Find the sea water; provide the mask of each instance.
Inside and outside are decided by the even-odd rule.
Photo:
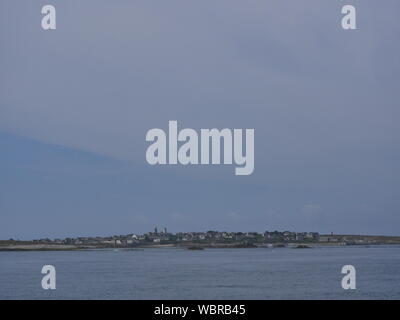
[[[195,251],[173,248],[122,250],[102,250],[50,252],[0,252],[0,299],[400,299],[400,246],[347,246],[343,247],[320,247],[309,249],[276,248],[210,249]],[[56,290],[44,290],[41,285],[42,277],[41,270],[44,265],[53,265],[56,269]],[[344,275],[340,271],[344,265],[353,265],[356,269],[356,290],[342,290],[341,282]]]

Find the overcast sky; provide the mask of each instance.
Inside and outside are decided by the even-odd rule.
[[[174,231],[205,231],[209,229],[247,231],[284,230],[347,233],[400,234],[400,205],[399,98],[400,54],[398,13],[400,4],[397,0],[374,1],[268,0],[173,0],[163,1],[127,0],[43,1],[1,0],[0,8],[0,239],[119,234],[148,231],[156,226]],[[146,132],[152,128],[167,128],[169,120],[177,120],[179,128],[255,128],[255,170],[252,176],[235,176],[233,166],[150,166],[145,162]],[[57,30],[45,31],[41,28],[41,6],[52,3],[57,9]],[[357,9],[357,30],[342,30],[341,25],[341,6],[352,3]]]

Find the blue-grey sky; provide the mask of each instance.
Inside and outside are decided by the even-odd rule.
[[[400,27],[398,21],[400,3],[396,0],[375,1],[267,0],[222,0],[114,1],[98,0],[42,1],[2,0],[0,7],[0,239],[119,234],[150,231],[155,225],[174,231],[198,231],[211,229],[246,231],[283,230],[349,233],[400,234],[400,179],[399,125]],[[167,128],[169,120],[177,120],[179,128],[255,128],[255,170],[252,176],[235,176],[232,166],[150,166],[145,162],[146,132],[152,128]],[[57,9],[57,30],[45,31],[41,28],[41,6],[52,3]],[[341,6],[352,3],[357,9],[357,30],[342,30],[341,25]]]

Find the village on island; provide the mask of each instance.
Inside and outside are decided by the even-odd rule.
[[[388,236],[356,235],[339,235],[335,234],[323,235],[316,232],[267,231],[263,233],[253,232],[222,232],[218,231],[196,232],[185,232],[171,233],[164,227],[160,232],[156,227],[154,231],[142,234],[137,234],[117,235],[106,237],[78,237],[74,238],[70,237],[63,239],[51,239],[47,238],[28,241],[23,241],[11,239],[0,241],[0,250],[64,250],[87,249],[112,248],[148,248],[179,247],[188,249],[199,250],[206,248],[242,248],[275,247],[309,248],[320,245],[335,245],[339,246],[350,245],[370,245],[393,244],[400,244],[400,237]]]

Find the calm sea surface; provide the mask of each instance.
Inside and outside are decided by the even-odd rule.
[[[0,252],[0,299],[400,299],[400,246],[379,246],[359,247],[325,247],[309,249],[291,249],[287,248],[271,249],[264,248],[254,249],[210,249],[202,251],[192,251],[174,248],[133,250],[112,250],[49,252]],[[57,290],[42,290],[41,285],[41,267],[46,264],[55,265],[57,272]],[[341,285],[341,267],[349,264],[355,266],[357,273],[357,290],[342,290]]]

